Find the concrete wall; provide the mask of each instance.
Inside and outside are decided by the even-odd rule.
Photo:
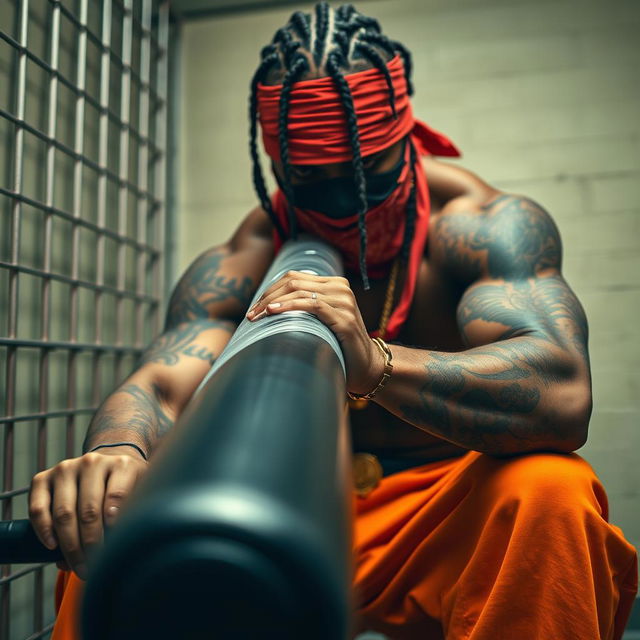
[[[465,153],[461,163],[500,188],[532,196],[554,215],[565,241],[565,274],[586,307],[590,323],[595,402],[589,442],[580,452],[594,465],[609,493],[613,521],[622,527],[633,544],[640,545],[640,463],[640,340],[636,337],[640,302],[640,45],[640,4],[635,0],[482,0],[386,0],[358,2],[359,11],[379,18],[386,33],[410,47],[415,60],[415,113],[452,137]],[[182,270],[199,251],[226,238],[256,201],[250,178],[247,108],[248,84],[257,63],[259,51],[292,11],[279,9],[191,22],[183,28],[178,262]]]

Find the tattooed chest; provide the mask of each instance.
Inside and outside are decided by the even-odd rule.
[[[424,349],[431,349],[441,351],[459,351],[465,348],[463,340],[456,321],[456,311],[460,296],[454,289],[448,286],[444,281],[424,281],[421,288],[417,287],[408,317],[397,339],[398,343]]]

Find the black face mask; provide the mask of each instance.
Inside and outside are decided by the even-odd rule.
[[[344,176],[317,181],[305,184],[292,185],[294,204],[298,208],[322,213],[333,219],[339,219],[351,217],[357,213],[359,208],[359,201],[353,176]],[[397,187],[399,178],[405,163],[405,146],[403,145],[400,160],[392,169],[379,174],[365,172],[367,210],[371,209],[385,201]],[[279,185],[282,186],[280,181],[274,171]]]

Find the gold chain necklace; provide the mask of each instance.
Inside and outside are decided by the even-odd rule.
[[[391,313],[399,269],[399,259],[397,256],[393,264],[382,311],[378,328],[378,336],[384,340],[388,323]]]

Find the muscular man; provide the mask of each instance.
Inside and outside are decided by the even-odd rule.
[[[148,463],[153,452],[245,314],[252,321],[291,310],[311,311],[335,333],[344,351],[350,396],[353,446],[367,482],[360,486],[355,524],[356,593],[360,628],[376,628],[393,638],[572,639],[620,638],[636,589],[636,555],[618,528],[608,524],[605,492],[587,463],[573,452],[585,443],[591,406],[586,320],[581,306],[561,274],[561,242],[549,213],[528,198],[499,192],[469,171],[438,161],[434,156],[459,154],[450,140],[412,117],[409,52],[382,34],[377,23],[346,5],[334,11],[321,2],[311,15],[296,12],[264,51],[251,87],[251,140],[255,185],[262,204],[248,215],[230,241],[201,255],[183,276],[171,298],[165,331],[148,349],[136,371],[101,405],[88,430],[83,455],[34,476],[29,513],[40,538],[50,547],[59,544],[66,559],[59,576],[54,640],[78,638],[75,623],[87,558]],[[339,248],[346,266],[346,278],[319,277],[293,271],[274,284],[250,310],[247,305],[283,240],[302,231],[317,235]],[[258,122],[280,189],[272,200],[267,193],[257,153]]]

